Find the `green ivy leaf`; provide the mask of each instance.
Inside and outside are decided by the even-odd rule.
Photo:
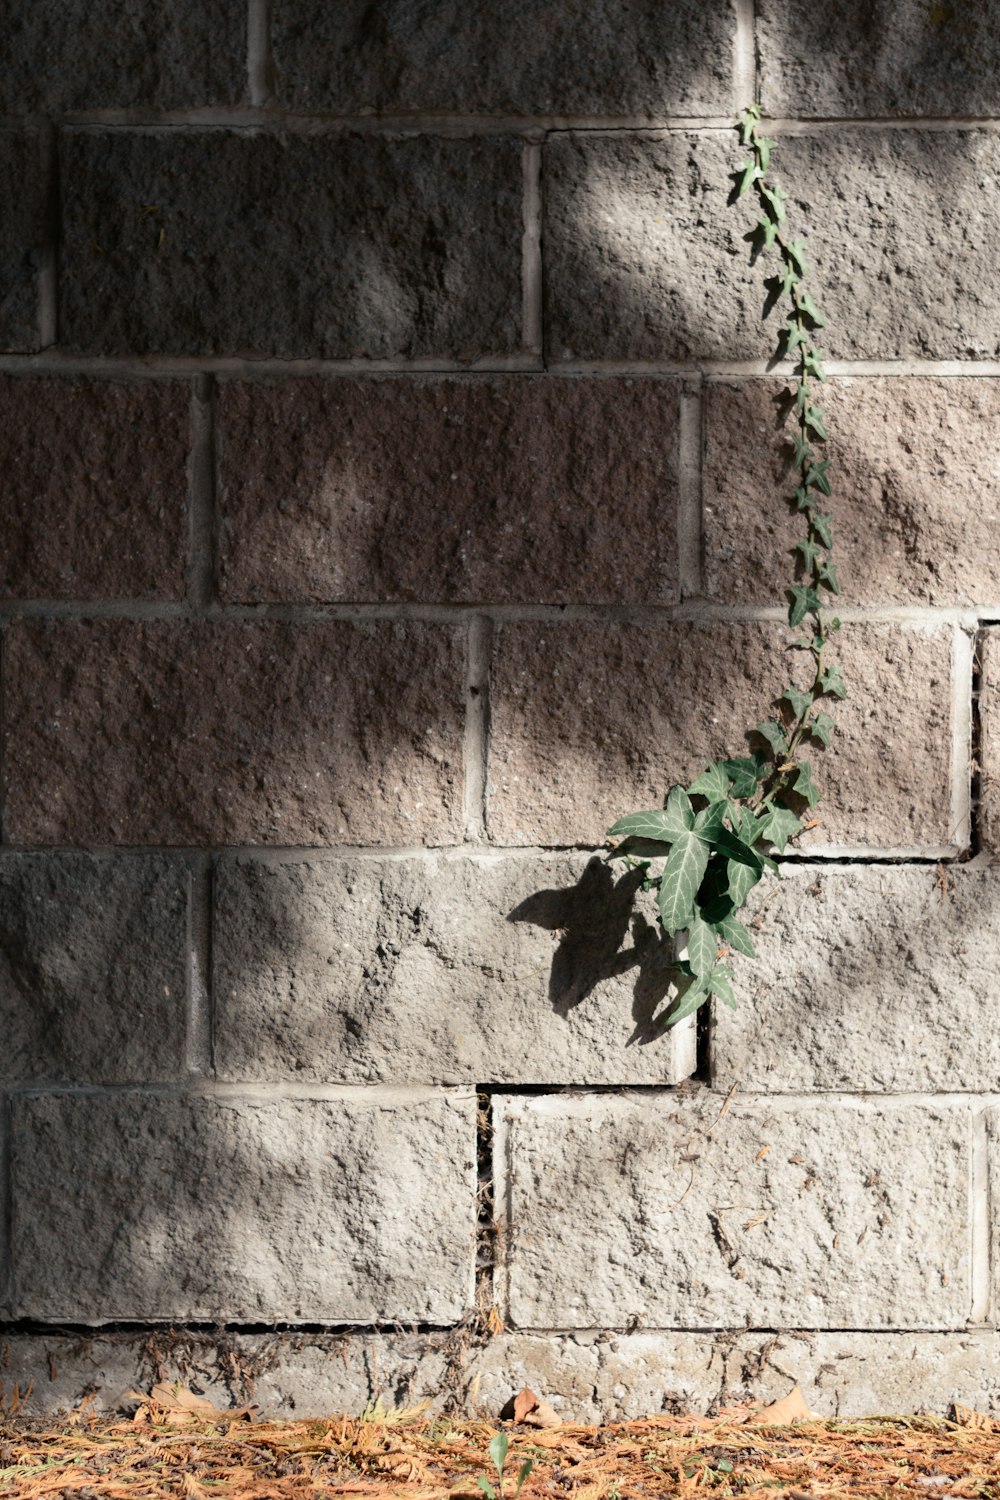
[[[790,354],[798,347],[808,345],[808,338],[806,332],[799,324],[790,321],[783,331],[786,354]]]
[[[706,841],[693,832],[685,832],[676,839],[663,869],[658,902],[661,922],[668,936],[688,927],[694,911],[695,898],[708,864],[710,850]]]
[[[711,803],[696,815],[694,825],[694,831],[710,844],[714,843],[715,836],[728,814],[731,804],[724,800]]]
[[[791,597],[788,618],[789,625],[794,628],[811,612],[816,612],[820,607],[820,600],[818,592],[814,587],[793,585],[789,588],[788,592]]]
[[[796,795],[803,798],[811,808],[816,806],[820,799],[820,792],[812,781],[811,770],[809,764],[801,764],[794,781],[794,790]]]
[[[797,299],[798,307],[810,320],[815,327],[825,327],[825,321],[819,309],[816,305],[808,291],[801,291]]]
[[[790,685],[782,693],[778,702],[788,704],[795,719],[799,719],[813,702],[813,694],[811,690],[800,690]]]
[[[674,1009],[668,1014],[667,1025],[672,1027],[698,1010],[709,998],[707,981],[695,979],[680,995]]]
[[[717,847],[727,860],[727,891],[734,908],[742,906],[748,892],[761,878],[763,871],[762,861],[750,845],[726,830],[722,830],[717,841]]]
[[[803,484],[798,487],[794,493],[798,511],[809,511],[813,508],[814,501],[807,486]]]
[[[775,140],[762,136],[758,136],[756,142],[762,171],[766,173],[770,164],[771,154],[776,144]],[[778,188],[770,190],[783,200],[784,196]]]
[[[829,496],[831,492],[827,471],[829,460],[819,460],[810,464],[805,476],[807,485],[819,489],[824,495]]]
[[[815,454],[806,437],[802,434],[796,434],[793,439],[793,462],[796,467],[800,467],[806,462],[815,458]]]
[[[821,677],[820,684],[822,693],[842,700],[847,698],[848,694],[839,667],[831,666],[826,669]]]
[[[734,951],[752,959],[756,957],[755,949],[747,929],[738,919],[731,915],[722,915],[711,923],[719,940]]]
[[[688,789],[692,795],[701,795],[707,798],[710,803],[723,800],[729,796],[729,780],[725,770],[721,764],[712,762]]]
[[[742,163],[738,172],[733,174],[737,182],[737,188],[736,195],[737,199],[745,195],[752,184],[762,176],[761,169],[754,161],[750,163]]]
[[[799,554],[804,569],[811,572],[814,568],[821,555],[817,545],[810,537],[797,542],[792,551]]]
[[[687,946],[688,961],[694,974],[701,978],[710,973],[716,958],[718,944],[714,929],[696,912],[692,919],[688,929]]]
[[[712,994],[719,999],[731,1009],[736,1009],[736,1002],[732,987],[732,972],[725,966],[717,964],[710,975],[709,987]]]
[[[827,559],[822,563],[818,577],[819,586],[826,588],[835,595],[840,592],[836,571],[836,564],[831,560]]]
[[[753,795],[766,769],[765,761],[756,756],[727,759],[721,763],[724,770],[731,783],[730,796],[737,799],[747,798]]]
[[[799,832],[801,825],[801,820],[797,814],[790,809],[777,805],[773,805],[764,821],[761,831],[761,838],[776,848],[779,853],[784,853],[789,839]]]
[[[807,275],[804,248],[804,240],[796,239],[787,244],[786,249],[789,259],[794,266],[799,276]]]
[[[824,423],[825,411],[818,407],[810,407],[806,413],[804,419],[807,426],[816,436],[821,441],[828,441],[828,432]]]
[[[810,735],[825,747],[829,746],[836,726],[833,718],[825,714],[818,714],[809,722],[808,729]]]
[[[811,525],[820,543],[827,548],[831,548],[833,544],[832,529],[832,519],[829,514],[817,513],[811,517]]]
[[[810,375],[821,382],[825,382],[827,378],[822,363],[823,351],[814,347],[803,351],[803,373]]]
[[[786,218],[784,192],[776,185],[768,186],[763,184],[760,189],[760,196],[765,202],[777,226],[784,223]],[[768,161],[760,163],[765,172],[769,163],[769,150],[768,153]],[[758,148],[763,143],[758,139]]]
[[[787,752],[788,746],[787,737],[783,725],[774,720],[757,722],[754,730],[767,742],[776,757],[782,756]]]

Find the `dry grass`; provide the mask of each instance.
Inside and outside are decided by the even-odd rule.
[[[0,1417],[0,1495],[30,1500],[45,1496],[81,1500],[147,1500],[166,1495],[192,1500],[278,1500],[282,1497],[383,1496],[408,1500],[483,1499],[478,1479],[497,1480],[487,1449],[498,1425],[374,1409],[360,1417],[302,1421],[254,1421],[251,1414],[221,1413],[185,1393],[180,1403],[162,1386],[163,1400],[145,1398],[133,1419],[95,1416],[83,1410],[59,1426],[10,1414]],[[739,1408],[708,1418],[662,1416],[603,1427],[568,1425],[539,1432],[503,1423],[511,1439],[503,1495],[513,1500],[516,1475],[525,1458],[533,1461],[522,1500],[641,1500],[656,1496],[829,1497],[1000,1497],[1000,1424],[958,1408],[955,1421],[936,1417],[875,1417],[858,1422],[811,1421],[785,1427],[763,1424],[759,1409]]]

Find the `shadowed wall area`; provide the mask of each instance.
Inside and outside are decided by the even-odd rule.
[[[967,1404],[1000,1410],[998,1110],[1000,568],[993,539],[1000,514],[1000,1],[518,0],[513,5],[299,0],[15,0],[0,77],[0,1075],[0,1392],[32,1382],[29,1411],[107,1404],[154,1375],[299,1414],[421,1399],[495,1414],[526,1383],[581,1421],[778,1395],[795,1381],[822,1414]],[[728,206],[736,109],[759,97],[823,311],[845,673],[852,695],[818,767],[823,816],[749,908],[759,958],[737,967],[738,1008],[666,1029],[671,956],[634,877],[600,858],[607,826],[740,742],[788,675],[780,592],[794,535],[762,271],[747,267],[748,208]]]

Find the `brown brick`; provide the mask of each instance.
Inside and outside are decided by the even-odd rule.
[[[515,354],[521,349],[523,146],[517,139],[221,130],[119,130],[67,132],[61,154],[60,328],[66,347],[91,353],[251,353],[332,358],[450,357],[461,361]]]
[[[404,844],[453,841],[461,824],[463,640],[457,629],[420,623],[212,624],[103,620],[80,623],[23,621],[11,626],[6,643],[6,806],[9,832],[17,841],[43,843]]]
[[[223,499],[222,590],[226,599],[412,600],[466,602],[670,602],[676,595],[677,384],[657,380],[509,378],[461,380],[294,381],[278,385],[224,384],[220,394]]]
[[[31,352],[40,348],[38,277],[46,231],[45,199],[46,195],[40,138],[31,131],[2,130],[0,134],[0,199],[5,207],[0,219],[0,351]]]
[[[614,820],[627,813],[658,806],[673,781],[692,779],[712,755],[745,753],[745,732],[767,713],[770,700],[789,680],[790,660],[783,649],[791,634],[778,624],[689,623],[650,627],[626,623],[506,623],[497,634],[492,711],[489,826],[492,839],[507,845],[599,843]],[[948,846],[954,841],[950,803],[951,633],[948,627],[875,623],[844,626],[842,666],[852,697],[838,712],[840,732],[829,752],[809,752],[823,796],[818,810],[824,825],[803,841],[812,847],[917,848]]]
[[[0,597],[55,598],[178,597],[183,591],[187,544],[187,465],[189,442],[189,393],[182,384],[153,382],[141,384],[0,376],[0,530],[4,537],[0,566]]]
[[[819,396],[829,415],[830,440],[823,453],[830,458],[833,494],[827,505],[833,519],[838,570],[845,601],[996,605],[1000,598],[1000,565],[994,544],[1000,506],[1000,475],[992,453],[992,436],[1000,421],[1000,389],[994,380],[875,378],[831,381]],[[708,386],[706,394],[704,498],[704,583],[709,597],[776,603],[792,575],[791,546],[805,531],[788,500],[796,485],[786,444],[795,424],[781,422],[781,397],[788,383],[765,380]]]

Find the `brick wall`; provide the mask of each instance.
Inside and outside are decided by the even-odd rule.
[[[0,110],[0,546],[2,846],[0,850],[0,1385],[33,1380],[33,1409],[116,1396],[156,1373],[298,1412],[433,1395],[493,1412],[524,1382],[582,1419],[803,1387],[823,1412],[999,1403],[997,1150],[998,732],[1000,309],[1000,7],[893,0],[527,1],[513,13],[497,5],[221,0],[165,7],[150,0],[21,0],[8,31]],[[822,768],[824,821],[753,905],[760,960],[739,965],[740,1010],[661,1033],[668,959],[633,885],[594,858],[608,824],[740,740],[783,681],[785,632],[777,599],[792,538],[759,282],[747,268],[742,213],[726,206],[736,108],[761,97],[829,321],[830,413],[850,699]]]

